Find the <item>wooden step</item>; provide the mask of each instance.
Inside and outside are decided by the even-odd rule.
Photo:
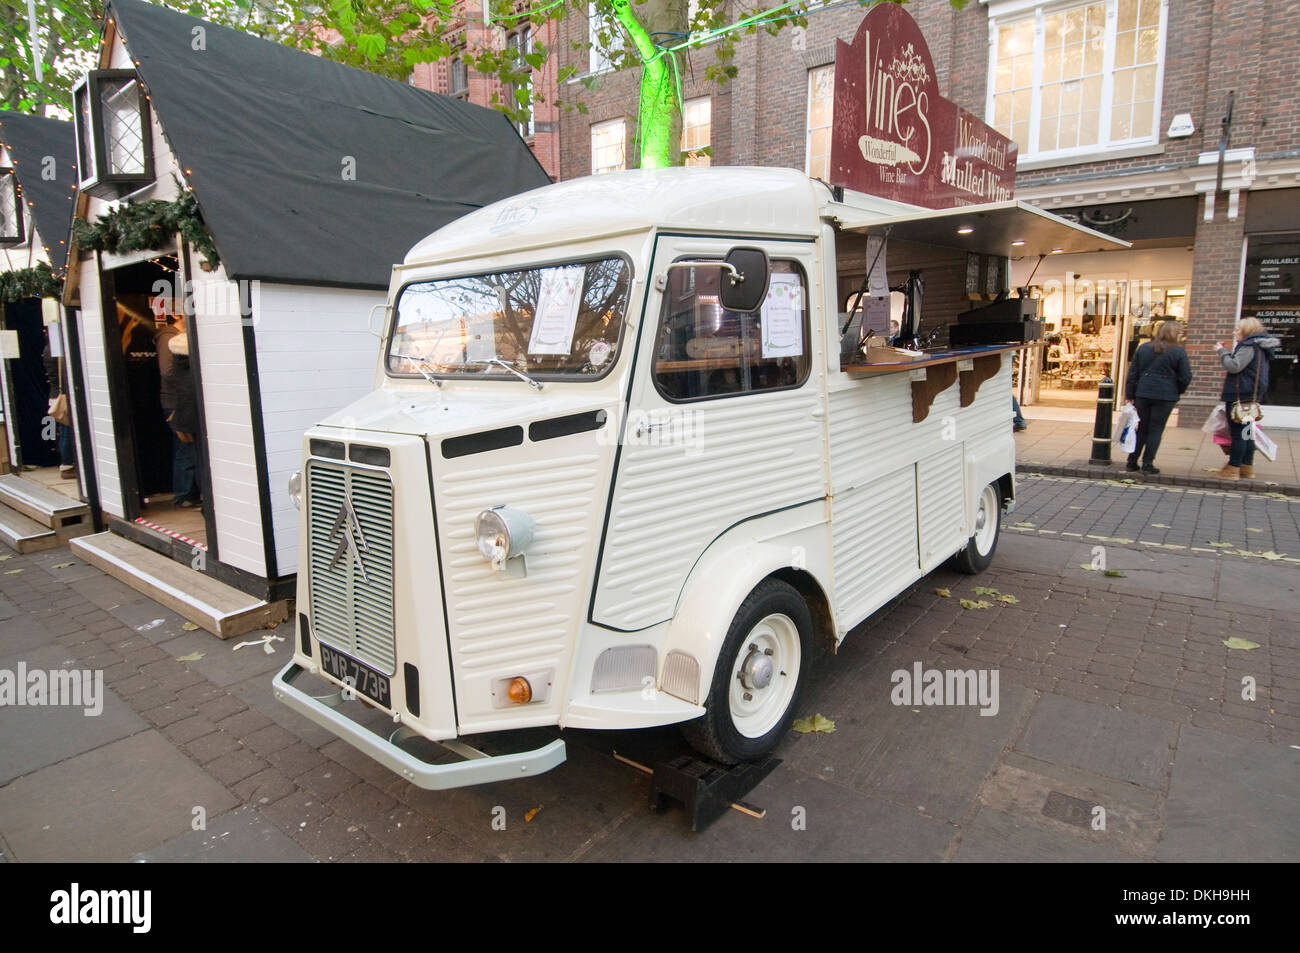
[[[27,480],[15,473],[0,475],[0,502],[48,528],[64,534],[63,539],[90,531],[91,519],[87,505],[32,481]]]
[[[20,553],[30,553],[55,547],[63,543],[58,535],[51,529],[0,503],[0,539]]]
[[[277,624],[288,618],[288,601],[267,603],[110,531],[72,539],[69,545],[77,555],[136,590],[221,638],[226,639]]]

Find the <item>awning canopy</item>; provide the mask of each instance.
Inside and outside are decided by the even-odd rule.
[[[888,238],[952,248],[975,253],[1017,258],[1038,255],[1130,249],[1130,243],[1079,225],[1018,200],[938,210],[923,209],[882,216],[868,212],[855,215],[856,210],[842,206],[836,209],[841,229],[876,236],[888,234]]]

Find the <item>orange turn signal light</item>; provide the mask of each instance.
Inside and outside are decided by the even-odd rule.
[[[527,679],[521,676],[513,678],[509,683],[507,691],[507,696],[510,702],[517,704],[525,704],[532,700],[532,693],[531,686]]]

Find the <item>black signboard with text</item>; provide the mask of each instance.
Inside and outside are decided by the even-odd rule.
[[[1300,233],[1277,234],[1248,236],[1241,316],[1258,318],[1281,342],[1281,349],[1274,357],[1270,370],[1271,386],[1261,402],[1290,406],[1300,406],[1300,364],[1296,361],[1300,352]]]

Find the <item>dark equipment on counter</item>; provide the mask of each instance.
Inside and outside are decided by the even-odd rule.
[[[983,344],[1010,343],[1022,343],[1042,339],[1043,324],[1038,318],[1038,300],[1026,297],[1008,297],[984,306],[964,312],[958,316],[958,323],[949,328],[949,344],[954,347]]]
[[[893,347],[919,349],[919,333],[924,292],[924,280],[920,271],[912,270],[905,284],[891,288],[891,291],[899,291],[905,295],[904,309],[901,319],[899,331],[889,342]]]

